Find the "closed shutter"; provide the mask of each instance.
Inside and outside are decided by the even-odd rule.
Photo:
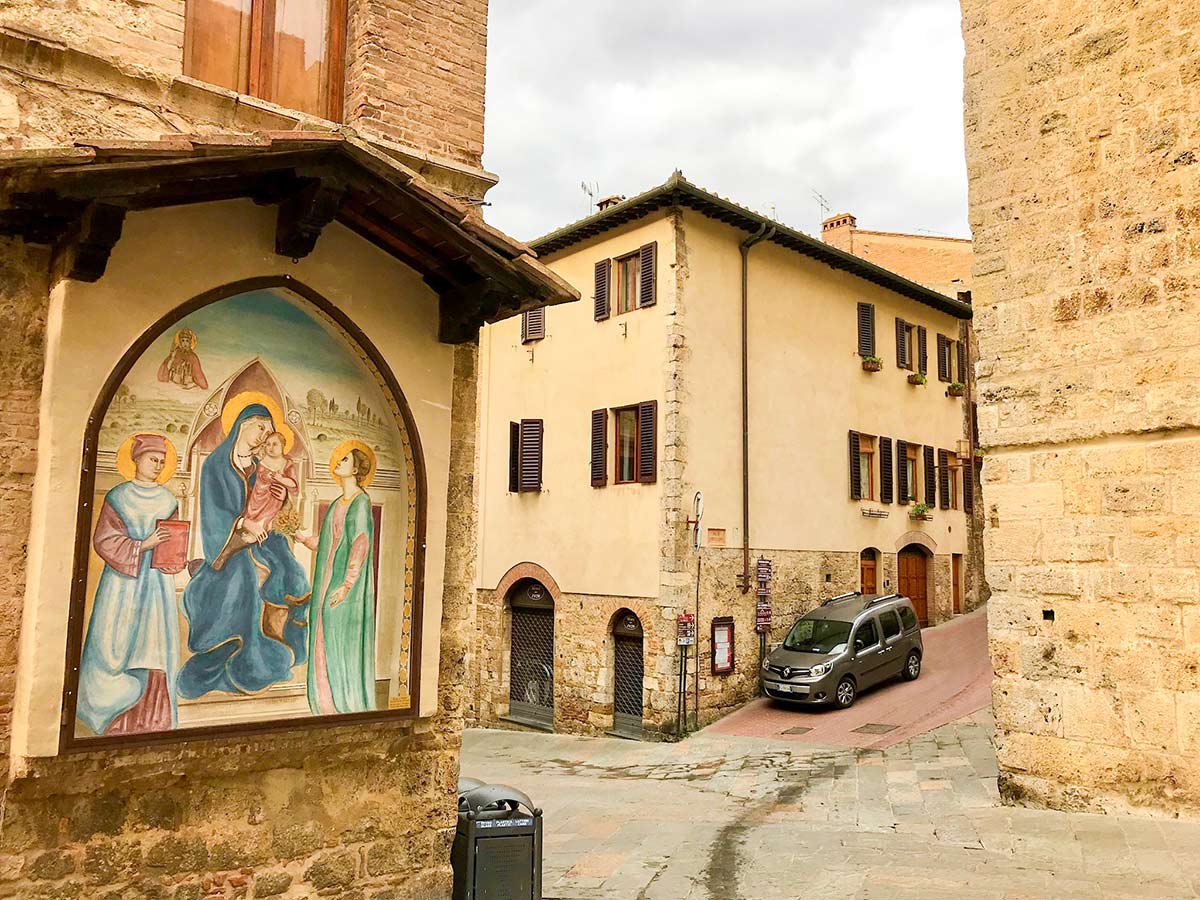
[[[522,312],[522,333],[521,338],[523,343],[539,340],[545,337],[545,307],[539,308]]]
[[[610,306],[609,287],[611,264],[611,259],[605,259],[596,263],[594,275],[595,280],[594,291],[594,317],[596,321],[606,320],[610,314]]]
[[[875,308],[873,304],[860,302],[857,306],[858,348],[858,354],[862,357],[875,356]]]
[[[896,331],[896,354],[897,366],[900,368],[911,368],[911,364],[908,359],[907,338],[907,323],[898,317],[895,321]]]
[[[896,494],[898,503],[905,504],[912,499],[908,496],[907,459],[908,444],[902,440],[896,440],[896,479],[897,485]]]
[[[878,441],[878,449],[880,464],[880,499],[882,503],[891,504],[893,496],[893,471],[892,442],[890,438],[880,437]]]
[[[858,500],[862,498],[863,487],[861,481],[860,452],[859,433],[852,430],[848,433],[849,452],[850,494],[850,500]]]
[[[938,505],[942,509],[950,509],[951,480],[952,475],[949,465],[949,452],[940,448],[937,452],[939,499]]]
[[[951,374],[950,370],[951,366],[950,347],[951,341],[944,335],[939,333],[937,336],[937,355],[938,377],[939,381],[946,382],[951,381]]]
[[[591,415],[591,438],[590,449],[591,455],[590,466],[592,487],[600,487],[607,484],[607,409],[599,409],[593,411]]]
[[[656,423],[657,401],[647,401],[637,405],[638,428],[638,450],[637,473],[639,483],[655,483],[657,474],[656,439]]]
[[[514,493],[518,492],[520,488],[519,473],[520,445],[520,424],[516,422],[510,422],[509,468],[508,491]]]
[[[968,380],[968,362],[966,348],[966,344],[962,341],[956,342],[957,354],[957,363],[958,373],[957,380],[965,385]]]
[[[924,502],[931,507],[936,504],[936,495],[937,481],[935,465],[935,455],[933,447],[927,446],[923,448],[924,488]]]
[[[653,306],[656,302],[656,242],[652,242],[641,247],[639,252],[640,274],[639,307]]]
[[[974,460],[968,459],[963,466],[963,506],[964,510],[968,515],[973,513],[974,490],[976,478],[976,469]]]
[[[519,487],[521,492],[536,492],[542,489],[543,448],[543,419],[522,419],[520,425],[520,444]]]
[[[917,341],[918,371],[923,374],[927,373],[927,332],[925,326],[917,326]]]

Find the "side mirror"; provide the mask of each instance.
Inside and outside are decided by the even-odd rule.
[[[860,639],[856,639],[854,642],[854,647],[856,653],[864,649],[864,642]]]

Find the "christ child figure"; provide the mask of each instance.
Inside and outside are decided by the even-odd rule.
[[[271,432],[261,442],[254,472],[254,482],[247,495],[245,506],[225,546],[211,566],[219,572],[231,556],[244,548],[261,542],[271,530],[275,519],[299,486],[294,462],[284,453],[285,437],[278,432]]]

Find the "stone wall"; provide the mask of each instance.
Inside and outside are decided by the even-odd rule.
[[[1200,398],[1194,377],[1200,369],[1200,126],[1200,2],[1026,4],[1012,0],[963,0],[966,59],[965,115],[971,212],[977,258],[974,272],[981,440],[985,450],[986,537],[998,750],[1002,791],[1010,801],[1085,809],[1139,808],[1169,814],[1200,812],[1200,492]]]
[[[463,718],[467,613],[474,574],[473,464],[476,391],[476,349],[469,345],[456,349],[445,588],[438,715],[422,721],[299,730],[272,735],[27,759],[13,775],[6,792],[0,846],[0,896],[58,898],[109,897],[183,900],[317,896],[363,900],[439,900],[450,893],[449,851],[456,819],[456,785]],[[21,570],[8,545],[3,547],[5,569]],[[25,325],[31,346],[39,343],[40,325]],[[20,605],[5,585],[4,603]],[[35,309],[32,292],[23,305]]]

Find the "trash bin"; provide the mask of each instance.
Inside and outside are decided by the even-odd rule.
[[[541,900],[542,848],[542,813],[523,792],[505,785],[489,785],[475,779],[463,778],[459,781],[458,821],[451,856],[454,877],[453,900]]]

